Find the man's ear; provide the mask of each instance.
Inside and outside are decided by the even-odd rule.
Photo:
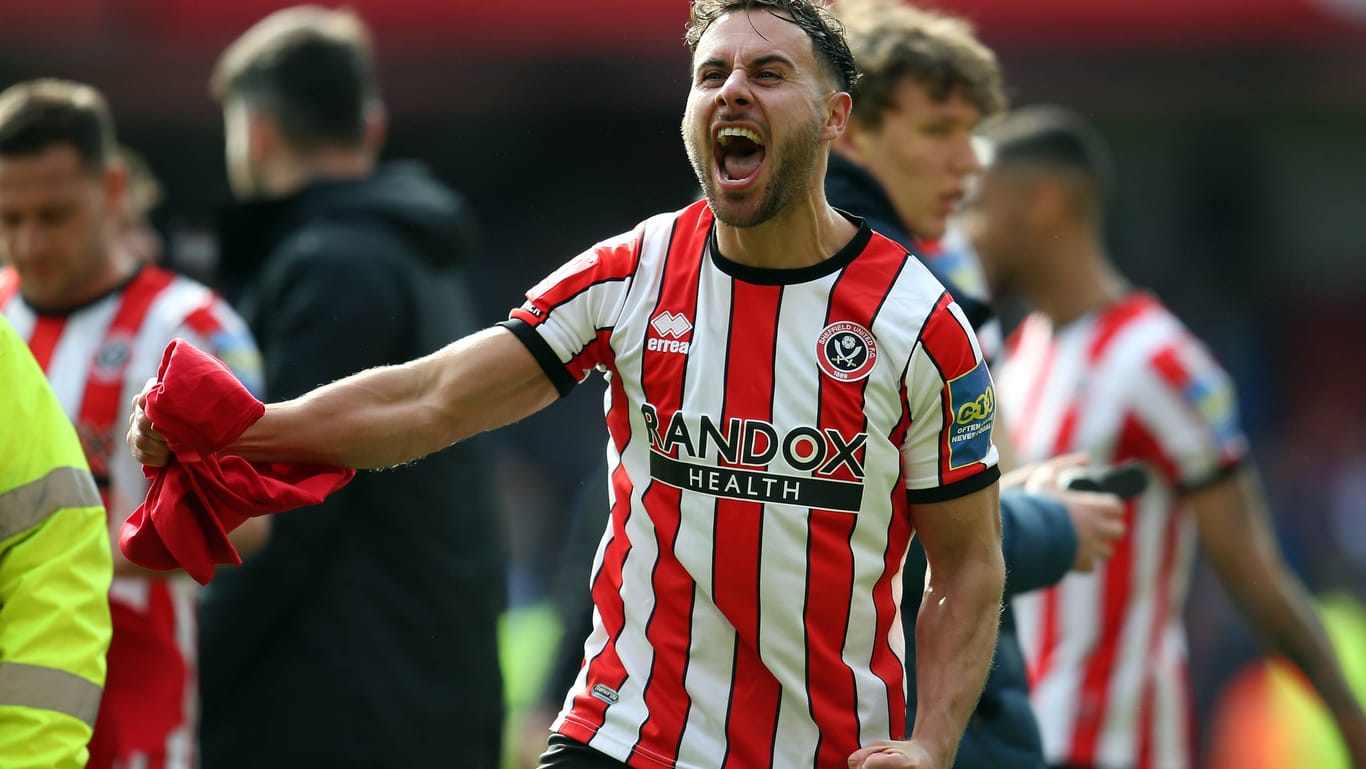
[[[1068,217],[1072,203],[1069,192],[1065,185],[1057,178],[1040,176],[1034,180],[1032,193],[1025,198],[1029,201],[1028,215],[1034,222],[1051,229]]]
[[[284,142],[284,138],[276,121],[264,112],[248,107],[246,111],[247,127],[247,145],[248,157],[253,165],[259,167],[265,160],[278,151]]]
[[[821,137],[823,141],[837,141],[846,131],[849,125],[852,108],[852,98],[848,92],[838,91],[828,97],[826,104],[826,112],[827,116]]]
[[[103,173],[101,181],[106,202],[107,215],[110,221],[117,224],[123,220],[126,206],[133,205],[127,193],[128,185],[128,171],[124,162],[120,159],[115,159],[110,161]]]
[[[387,111],[382,103],[375,101],[367,105],[364,118],[364,149],[373,157],[378,157],[387,137],[388,122]]]

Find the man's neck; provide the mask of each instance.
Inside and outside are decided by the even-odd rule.
[[[134,256],[125,250],[118,248],[113,248],[99,269],[93,276],[77,289],[55,301],[44,302],[40,299],[34,300],[25,295],[25,301],[40,312],[65,314],[95,302],[121,286],[138,270],[139,264]]]
[[[1031,302],[1037,310],[1047,316],[1056,327],[1060,327],[1087,314],[1115,303],[1130,291],[1129,283],[1115,271],[1102,245],[1093,239],[1064,239],[1057,247],[1046,269],[1033,270],[1029,277],[1031,284]]]
[[[781,214],[760,225],[752,227],[735,227],[718,221],[716,226],[717,244],[726,258],[737,263],[761,269],[792,269],[818,264],[839,252],[857,233],[857,227],[826,203],[824,195],[810,197],[790,206]]]
[[[311,184],[322,181],[344,181],[362,178],[374,171],[375,161],[369,152],[343,151],[320,151],[305,157],[282,160],[266,170],[263,178],[266,195],[273,198],[287,197]]]

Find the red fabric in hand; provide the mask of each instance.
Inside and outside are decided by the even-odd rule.
[[[242,561],[227,535],[249,518],[319,503],[354,477],[355,470],[333,466],[250,462],[240,457],[218,453],[263,416],[266,407],[245,389],[222,362],[178,338],[166,346],[156,384],[149,391],[145,410],[156,431],[164,437],[173,455],[169,463],[161,468],[143,467],[151,483],[146,499],[120,528],[119,547],[130,561],[147,568],[162,570],[183,568],[200,584],[208,584],[217,564],[239,565]]]

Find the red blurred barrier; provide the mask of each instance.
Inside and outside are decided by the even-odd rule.
[[[925,4],[973,19],[989,42],[1004,49],[1047,45],[1067,49],[1236,46],[1266,44],[1296,46],[1366,40],[1366,0],[923,0]],[[385,55],[442,54],[457,58],[495,55],[531,57],[577,55],[591,57],[610,51],[644,54],[680,43],[687,13],[685,0],[599,0],[577,3],[560,0],[350,0],[385,43]],[[0,0],[0,40],[20,45],[87,45],[93,40],[118,48],[126,41],[140,45],[152,42],[171,50],[220,46],[266,13],[291,4],[280,0],[238,0],[232,3],[197,0],[66,0],[36,4],[30,0]]]

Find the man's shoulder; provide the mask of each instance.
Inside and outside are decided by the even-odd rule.
[[[119,358],[114,351],[126,351],[132,362],[124,374],[137,386],[153,372],[166,347],[173,339],[184,338],[222,360],[254,392],[259,393],[260,361],[256,346],[244,320],[217,292],[195,279],[155,266],[145,266],[122,290],[119,299],[121,313],[131,318],[141,309],[142,315],[136,325],[119,328],[118,323],[106,336],[97,359],[107,357],[107,365],[116,365]]]
[[[367,253],[373,256],[377,245],[385,252],[410,250],[399,231],[385,224],[380,212],[352,211],[300,217],[281,230],[278,238],[271,248],[268,259],[273,263],[289,261],[361,259]]]
[[[681,209],[657,213],[639,222],[631,229],[598,241],[594,246],[578,256],[572,264],[588,260],[605,262],[608,270],[614,272],[633,271],[643,258],[663,262],[675,245],[682,242],[704,243],[714,221],[712,211],[705,200],[698,200]]]
[[[404,280],[413,281],[436,267],[435,260],[399,232],[387,228],[381,221],[360,216],[327,216],[297,222],[273,245],[257,279],[259,285],[269,294],[293,291],[301,282],[328,287],[330,291],[345,290],[353,285],[358,291],[383,284],[398,285]]]
[[[1155,296],[1143,291],[1134,291],[1095,314],[1057,327],[1043,312],[1033,311],[1024,317],[1006,340],[1006,356],[1014,361],[1057,358],[1059,348],[1076,347],[1074,357],[1088,369],[1125,370],[1134,372],[1151,367],[1154,359],[1168,350],[1201,348],[1202,344],[1173,312]]]
[[[1131,333],[1142,341],[1139,354],[1129,356],[1132,364],[1150,369],[1156,366],[1162,366],[1164,360],[1176,356],[1182,358],[1197,357],[1217,366],[1207,346],[1184,321],[1181,317],[1156,296],[1143,292],[1137,292],[1127,300],[1127,307],[1122,306],[1115,312],[1121,316],[1116,323],[1128,322],[1132,328]]]
[[[228,303],[213,289],[191,277],[156,266],[147,266],[124,289],[125,303],[145,301],[149,303],[147,322],[161,324],[171,328],[182,325],[197,314],[202,315],[206,313],[241,320]],[[137,294],[146,294],[145,300]]]
[[[474,249],[478,229],[473,212],[461,194],[437,180],[419,164],[402,162],[385,165],[367,177],[339,182],[320,183],[305,190],[289,204],[274,255],[323,255],[340,260],[368,256],[374,259],[412,257],[419,264],[445,265],[468,258]]]

